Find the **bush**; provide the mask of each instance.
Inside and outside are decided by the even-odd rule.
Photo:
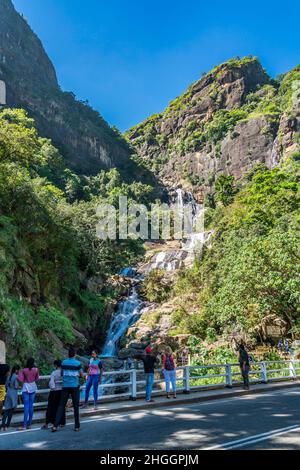
[[[170,297],[171,289],[170,283],[166,280],[165,275],[165,271],[157,269],[152,271],[147,275],[144,281],[143,286],[142,293],[148,301],[153,302],[157,302],[159,303],[165,301]]]

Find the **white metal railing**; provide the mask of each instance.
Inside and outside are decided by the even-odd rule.
[[[179,367],[176,370],[177,390],[187,394],[191,391],[202,390],[209,388],[222,388],[226,387],[230,388],[238,385],[242,383],[242,378],[239,363],[233,363],[231,364],[220,364],[198,365]],[[125,398],[135,400],[140,396],[145,394],[145,380],[143,371],[139,369],[132,369],[128,370],[124,370],[104,372],[103,377],[103,383],[99,387],[99,400],[113,401]],[[249,383],[265,383],[286,380],[294,380],[300,377],[300,360],[290,359],[292,360],[284,360],[253,362],[249,373]],[[163,393],[165,389],[165,382],[161,370],[156,370],[153,391],[154,395]],[[48,388],[42,388],[37,391],[37,399],[35,406],[37,408],[44,408],[48,403],[44,400],[40,400],[40,397],[46,397],[50,391]],[[39,382],[49,381],[50,376],[40,377]],[[83,400],[85,388],[84,384],[81,388],[81,400]],[[24,405],[20,404],[17,408],[22,409]]]

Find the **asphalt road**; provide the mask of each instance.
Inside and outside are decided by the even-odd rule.
[[[71,422],[65,429],[54,434],[49,431],[41,431],[38,427],[25,432],[10,431],[6,433],[0,433],[0,450],[132,450],[161,450],[240,449],[300,449],[300,386],[292,389],[284,389],[266,393],[181,406],[175,406],[136,412],[115,414],[83,419],[80,433],[75,433]]]

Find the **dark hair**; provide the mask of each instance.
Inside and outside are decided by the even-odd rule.
[[[62,363],[62,361],[60,360],[55,360],[53,364],[54,364],[54,366],[58,368],[61,367]]]
[[[12,378],[12,375],[16,373],[16,372],[20,370],[20,366],[18,365],[14,365],[11,370],[10,378],[11,376]]]
[[[74,348],[70,348],[68,354],[69,358],[71,358],[75,357],[76,353],[75,349]]]
[[[245,349],[245,345],[244,344],[240,344],[239,346],[239,350],[240,349],[244,351]]]
[[[28,358],[26,365],[26,369],[27,367],[30,371],[31,370],[35,367],[35,362],[34,358]]]

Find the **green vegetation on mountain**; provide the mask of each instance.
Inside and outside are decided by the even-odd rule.
[[[142,241],[101,241],[96,236],[96,209],[100,202],[115,202],[119,193],[127,195],[130,200],[150,201],[153,196],[153,187],[137,182],[127,184],[116,169],[106,172],[100,172],[96,177],[79,177],[66,167],[63,159],[50,141],[39,137],[33,122],[23,110],[4,109],[0,114],[0,319],[2,333],[8,338],[9,354],[22,359],[29,354],[34,354],[46,365],[63,345],[78,343],[78,332],[87,333],[96,329],[99,343],[104,336],[109,318],[105,314],[107,305],[114,295],[113,291],[104,285],[100,293],[95,293],[86,288],[81,278],[89,279],[99,275],[103,279],[135,261],[143,252]]]
[[[270,79],[256,57],[250,57],[232,59],[216,67],[190,86],[187,91],[170,103],[164,112],[150,117],[127,132],[126,136],[140,157],[153,172],[168,186],[174,186],[179,179],[184,187],[200,189],[204,197],[213,194],[217,177],[220,172],[233,176],[238,179],[249,169],[249,158],[252,165],[263,163],[268,165],[274,150],[274,140],[278,143],[276,151],[282,155],[289,143],[281,138],[287,133],[288,127],[293,125],[290,121],[298,115],[295,103],[299,97],[299,89],[300,71],[299,66],[276,80]]]
[[[298,248],[300,241],[300,152],[297,152],[279,167],[270,170],[262,166],[257,167],[247,175],[240,190],[228,205],[227,198],[214,209],[208,209],[206,215],[208,227],[214,231],[212,247],[204,251],[202,259],[190,269],[181,272],[173,290],[173,296],[178,297],[178,309],[172,316],[174,332],[182,332],[190,333],[204,339],[210,340],[222,337],[228,338],[235,330],[241,332],[249,339],[259,339],[259,326],[264,317],[273,313],[288,322],[291,334],[300,333],[299,311],[300,301],[300,257]]]
[[[60,88],[54,67],[46,52],[40,40],[23,17],[15,9],[11,0],[0,0],[0,79],[6,83],[7,93],[7,105],[12,108],[24,108],[34,120],[40,135],[51,139],[53,143],[75,173],[87,175],[95,175],[102,169],[108,170],[116,166],[122,169],[124,176],[134,169],[138,173],[139,168],[130,161],[131,151],[125,140],[117,130],[109,126],[100,113],[92,108],[87,101],[77,100],[73,92],[65,92]]]

